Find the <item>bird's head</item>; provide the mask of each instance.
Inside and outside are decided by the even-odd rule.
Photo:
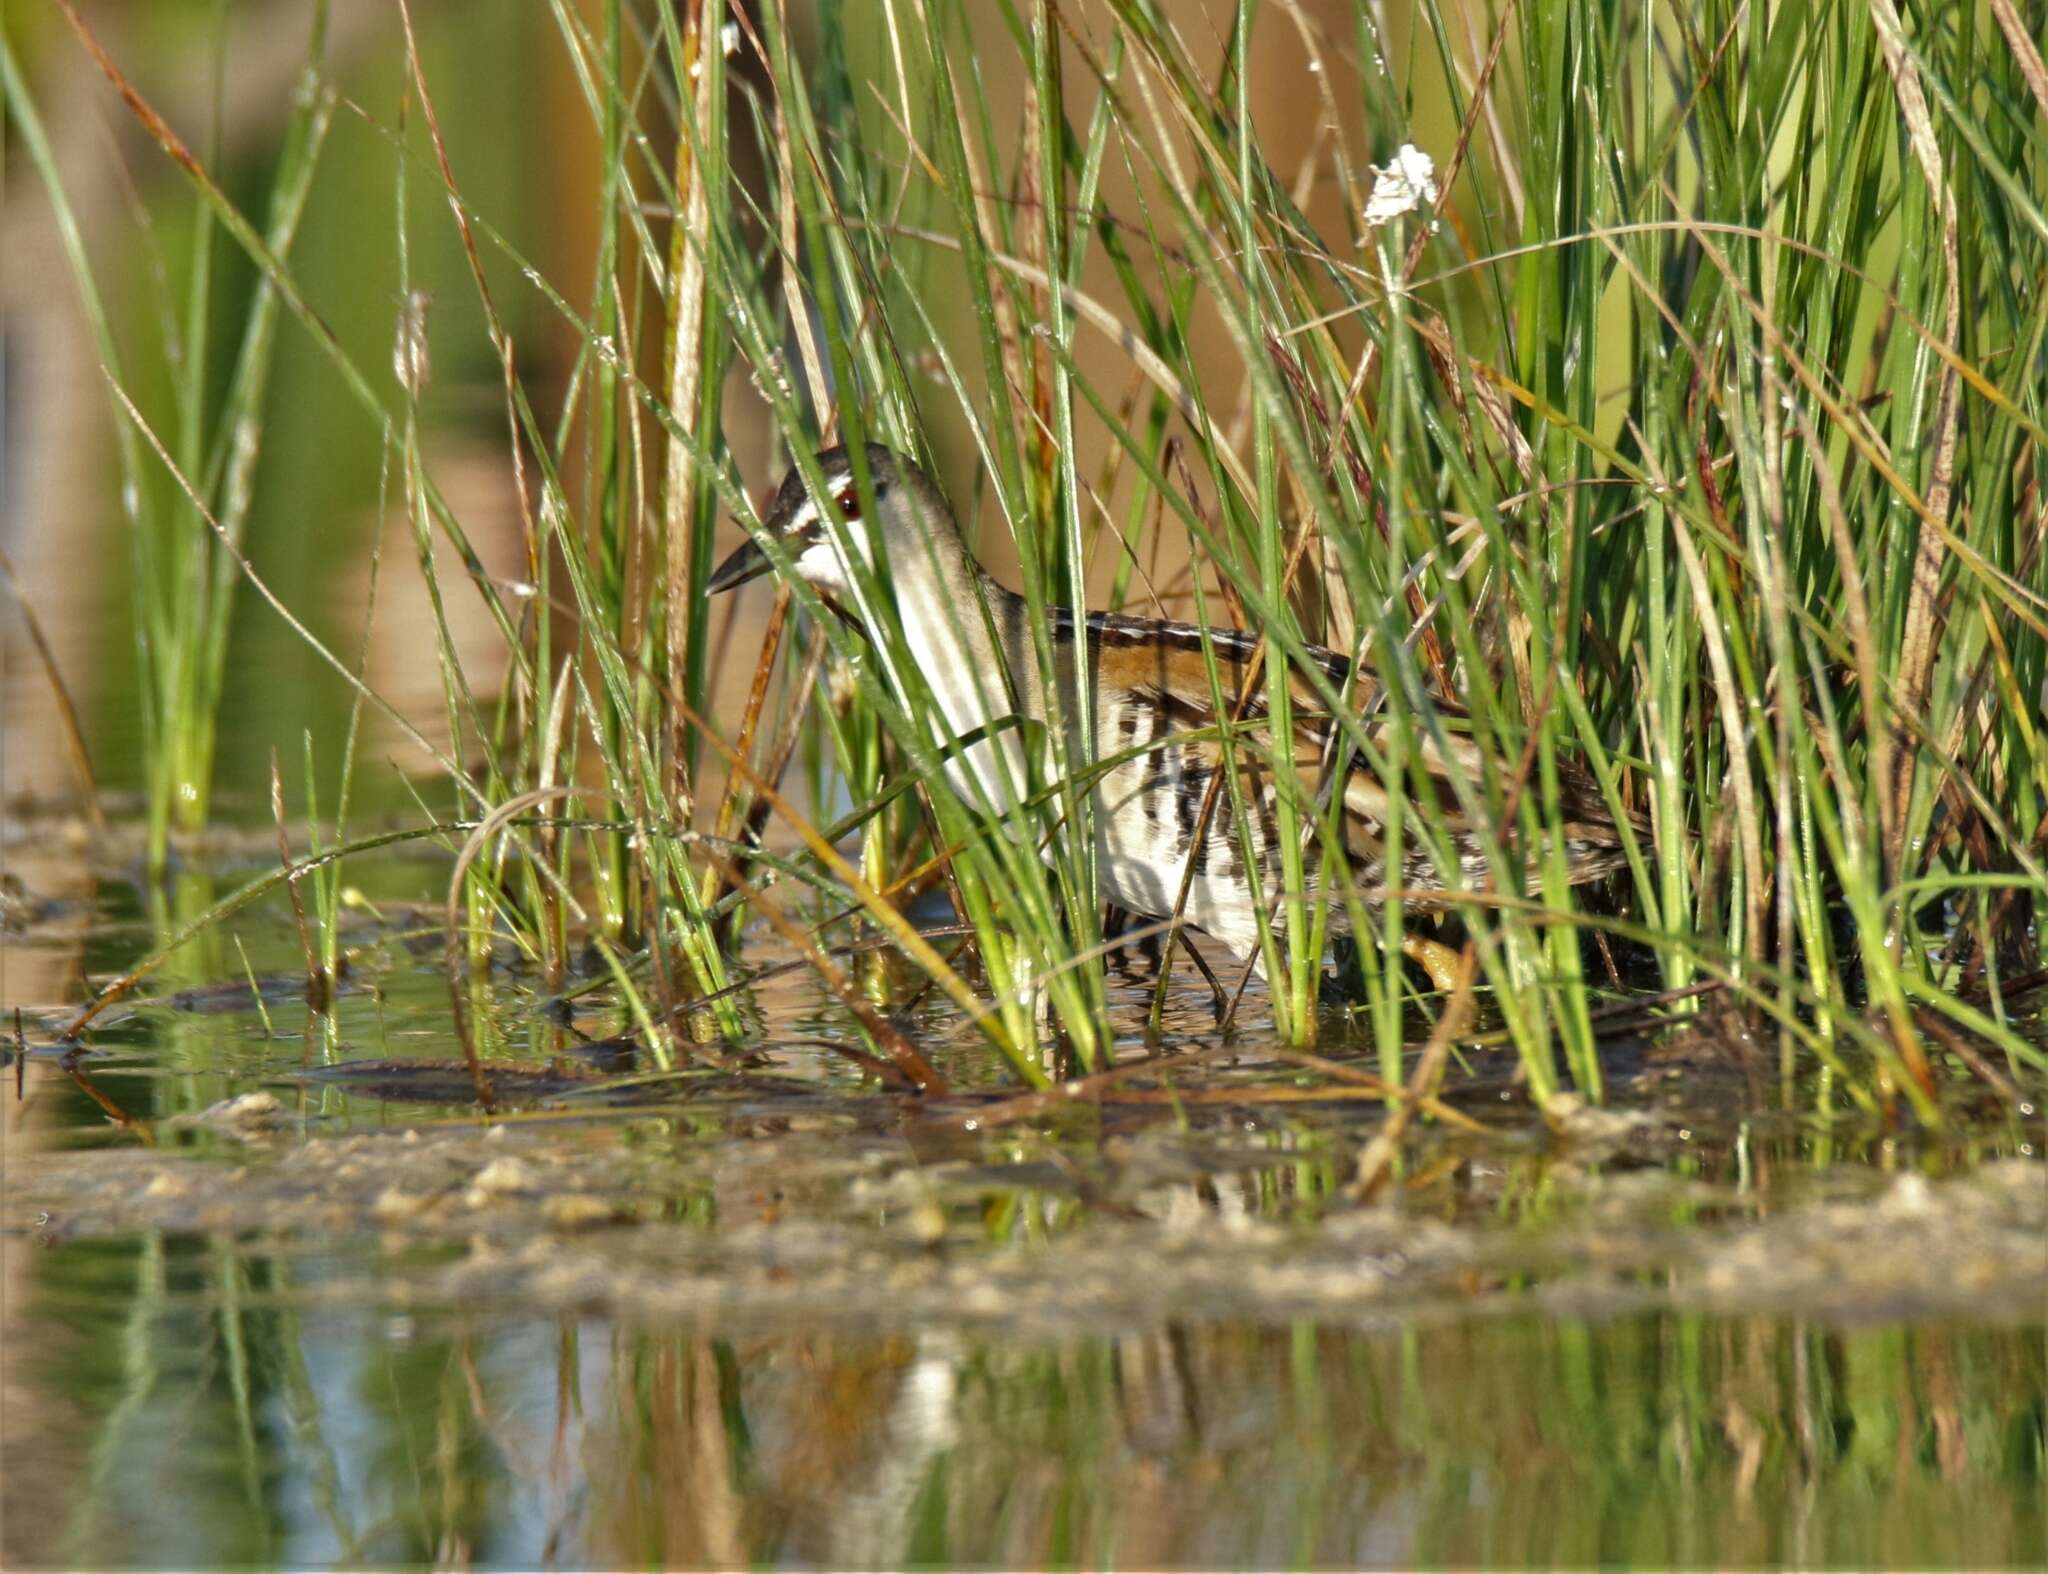
[[[822,593],[850,594],[854,583],[848,554],[855,553],[872,569],[877,550],[899,571],[935,552],[959,551],[957,526],[936,487],[915,463],[880,444],[868,444],[863,451],[874,512],[869,519],[851,448],[835,447],[816,456],[827,494],[823,502],[813,495],[800,468],[790,468],[762,522],[763,533],[780,543],[792,559],[795,572]],[[774,564],[757,539],[750,538],[717,568],[705,587],[712,595],[736,587],[772,570]]]

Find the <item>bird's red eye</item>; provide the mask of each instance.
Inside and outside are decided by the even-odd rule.
[[[860,502],[857,490],[849,485],[839,492],[835,500],[839,509],[847,520],[857,520],[860,516]]]

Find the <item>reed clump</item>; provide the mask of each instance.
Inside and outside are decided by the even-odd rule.
[[[1286,865],[1265,955],[1273,1027],[1293,1043],[1313,1038],[1333,903],[1351,918],[1362,1021],[1394,1081],[1418,1024],[1445,1011],[1398,962],[1421,911],[1350,882],[1320,798],[1280,749],[1297,674],[1318,688],[1394,805],[1389,844],[1426,850],[1455,888],[1441,906],[1489,1025],[1514,1046],[1535,1096],[1601,1092],[1597,1013],[1605,993],[1729,991],[1776,1030],[1787,1087],[1812,1062],[1853,1100],[1907,1099],[1934,1119],[1957,1038],[2039,1072],[2010,993],[2037,973],[2048,862],[2048,505],[2042,493],[2048,88],[2037,41],[2003,0],[1907,17],[1893,6],[1607,10],[1576,3],[1482,7],[1423,0],[1405,16],[1242,4],[1191,16],[1141,0],[967,8],[893,0],[803,10],[555,0],[546,33],[588,117],[590,271],[550,278],[468,194],[406,6],[399,7],[400,102],[349,124],[387,150],[404,300],[420,189],[445,197],[487,340],[529,565],[519,584],[441,585],[436,534],[467,548],[422,436],[420,362],[387,379],[352,359],[294,283],[293,226],[338,102],[316,39],[266,216],[250,216],[138,95],[129,106],[183,174],[195,212],[184,344],[214,343],[206,259],[233,247],[253,274],[227,397],[187,358],[162,416],[94,304],[132,494],[168,500],[136,533],[152,803],[166,823],[203,796],[249,477],[231,435],[260,420],[272,323],[290,316],[384,456],[434,594],[446,769],[463,828],[451,909],[461,965],[508,937],[557,978],[588,942],[658,1044],[681,1006],[733,981],[732,921],[753,914],[823,951],[849,913],[899,939],[1026,1081],[1040,1083],[1039,1004],[1086,1064],[1110,1052],[1087,788],[1103,743],[1062,724],[1083,696],[1054,684],[1053,775],[1000,833],[948,784],[932,689],[882,628],[858,634],[791,579],[729,645],[704,596],[723,520],[759,523],[749,492],[830,442],[877,440],[934,459],[983,554],[1014,574],[1049,678],[1053,607],[1121,605],[1261,632],[1268,727],[1229,728],[1225,748],[1281,783]],[[1564,867],[1569,782],[1589,777],[1626,833],[1626,873],[1583,892]],[[458,591],[486,602],[510,657],[499,693],[472,689],[439,610]],[[573,350],[541,401],[502,300],[529,291]],[[974,968],[914,934],[902,898],[939,878],[973,937]],[[1370,716],[1305,655],[1316,644],[1363,659],[1383,680]],[[1459,874],[1450,816],[1484,825],[1484,879]],[[35,156],[30,86],[8,55],[10,111]],[[1478,769],[1431,775],[1454,735],[1475,741]],[[727,664],[753,671],[740,712],[719,709]],[[98,260],[71,257],[90,303]]]

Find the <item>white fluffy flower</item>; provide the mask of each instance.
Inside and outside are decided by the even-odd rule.
[[[1364,223],[1371,228],[1424,206],[1433,207],[1438,197],[1432,158],[1412,144],[1402,144],[1387,167],[1374,166],[1375,183],[1364,211]]]

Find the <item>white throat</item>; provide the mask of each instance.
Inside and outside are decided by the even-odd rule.
[[[942,742],[948,746],[946,773],[966,801],[999,813],[1014,807],[1033,791],[1028,729],[1017,726],[1015,717],[1032,715],[1027,653],[1007,648],[989,623],[1002,624],[1007,593],[978,581],[980,577],[962,563],[959,575],[942,575],[928,559],[915,565],[894,565],[897,606],[917,683],[930,693],[943,719]],[[982,733],[983,739],[961,749],[957,740]]]

